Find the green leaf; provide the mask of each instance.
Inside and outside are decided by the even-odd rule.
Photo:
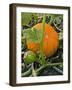
[[[38,19],[38,15],[35,13],[26,13],[22,12],[21,15],[21,23],[24,27],[25,24],[27,26],[32,19],[32,15],[34,18],[34,22],[36,23]]]
[[[34,28],[28,28],[30,29],[25,29],[22,31],[22,35],[29,41],[35,42],[36,43],[40,43],[42,38],[42,31],[41,30],[37,30]]]
[[[59,34],[59,40],[62,40],[63,38],[63,32],[62,30]]]
[[[26,25],[30,22],[31,18],[31,14],[27,13],[23,13],[22,11],[21,16],[21,23],[22,25]]]
[[[51,15],[50,23],[49,21],[50,24],[53,23],[54,20],[56,16],[55,14],[51,14],[50,17]]]
[[[26,48],[26,41],[25,37],[21,37],[21,48],[22,50]]]
[[[44,53],[40,52],[39,57],[39,63],[42,65],[44,65],[48,63],[46,62]]]

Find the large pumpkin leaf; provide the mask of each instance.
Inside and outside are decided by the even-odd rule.
[[[27,13],[22,13],[21,16],[22,17],[21,20],[22,25],[26,25],[30,22],[31,18],[31,14]]]
[[[38,18],[38,15],[34,13],[26,13],[22,12],[21,15],[21,23],[23,26],[28,25],[31,20],[33,19],[32,16],[34,17],[34,21],[35,23]]]
[[[38,43],[40,43],[42,39],[42,31],[41,30],[37,30],[34,28],[30,28],[28,29],[24,29],[22,32],[23,36],[27,39],[27,41]]]

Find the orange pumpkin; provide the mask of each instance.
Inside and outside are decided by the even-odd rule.
[[[42,50],[43,48],[43,53],[48,57],[52,56],[56,51],[57,51],[59,42],[58,38],[58,34],[50,24],[45,24],[45,28],[43,40],[43,45]],[[39,43],[29,42],[27,42],[27,47],[30,51],[31,50],[35,52],[39,51],[40,47]],[[42,30],[43,24],[41,23],[39,23],[34,26],[32,27],[35,28],[38,30]]]

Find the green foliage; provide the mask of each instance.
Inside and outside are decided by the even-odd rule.
[[[39,56],[39,60],[38,58],[40,64],[43,65],[47,64],[46,60],[44,59],[46,58],[43,52],[40,52]]]
[[[63,32],[62,30],[59,34],[59,48],[63,48]]]
[[[63,38],[63,32],[62,30],[59,34],[59,40],[62,40]]]
[[[30,42],[34,42],[34,43],[40,43],[40,51],[37,52],[36,54],[34,52],[30,51],[30,53],[28,53],[29,52],[29,50],[26,49],[26,52],[25,53],[27,52],[27,56],[25,57],[25,54],[24,55],[25,58],[22,59],[25,61],[23,62],[27,66],[24,68],[27,69],[26,72],[23,70],[23,75],[22,76],[27,76],[28,75],[28,76],[38,76],[39,73],[41,77],[42,74],[40,73],[41,71],[44,72],[44,71],[41,70],[46,70],[46,71],[49,70],[49,67],[52,67],[53,68],[54,67],[62,68],[63,69],[63,61],[60,60],[64,58],[62,58],[63,51],[62,51],[63,50],[63,15],[59,14],[56,15],[56,14],[41,14],[41,13],[37,14],[36,13],[24,13],[22,12],[21,16],[22,15],[22,18],[21,18],[21,24],[22,26],[25,26],[25,25],[28,26],[28,25],[31,25],[29,23],[31,21],[32,22],[32,19],[34,23],[34,25],[37,24],[37,22],[41,16],[42,18],[43,27],[42,27],[42,30],[38,30],[36,28],[28,28],[21,31],[21,33],[22,35],[21,36],[23,37],[21,38],[21,43],[23,43],[21,44],[23,46],[21,47],[23,49],[26,47],[26,41],[25,40],[30,41]],[[59,49],[61,50],[57,52],[54,56],[52,56],[50,58],[47,58],[44,54],[42,49],[42,44],[43,44],[43,37],[44,37],[44,29],[46,29],[44,27],[45,26],[45,23],[51,24],[52,25],[54,23],[56,25],[55,27],[56,27],[61,30],[60,32],[57,33],[59,34]],[[49,75],[49,73],[46,72],[46,75]],[[27,67],[28,65],[31,65],[31,67]],[[52,72],[52,75],[55,75],[53,74],[54,72],[51,71]],[[34,20],[33,20],[32,16],[34,17]],[[48,67],[48,69],[46,70],[46,67]],[[48,16],[48,18],[45,17]],[[32,27],[32,26],[29,26],[29,27]],[[51,62],[51,60],[54,62]],[[57,53],[59,53],[57,54]],[[29,73],[29,72],[31,72]],[[48,21],[47,21],[48,20]],[[31,64],[32,64],[32,65]],[[30,69],[30,70],[29,69]],[[29,71],[28,70],[29,70]]]
[[[31,20],[32,20],[32,15],[34,18],[35,24],[38,18],[37,14],[30,13],[26,13],[22,12],[21,15],[21,23],[23,26],[28,25]]]
[[[34,28],[30,28],[28,29],[24,29],[22,33],[23,33],[23,35],[26,39],[26,40],[37,43],[40,43],[42,37],[42,33],[41,35],[42,31],[41,30],[37,30]]]
[[[35,60],[36,62],[36,54],[34,52],[30,51],[29,51],[25,53],[24,60],[26,64],[29,64],[34,62]]]
[[[21,40],[21,48],[22,50],[26,49],[26,41],[25,37],[22,37]]]
[[[63,15],[60,15],[56,17],[53,22],[55,26],[59,31],[63,31]]]
[[[23,25],[27,25],[31,19],[31,14],[27,13],[21,13],[21,18],[22,16],[21,21],[22,26]]]

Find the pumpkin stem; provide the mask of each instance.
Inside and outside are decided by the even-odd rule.
[[[40,45],[41,46],[41,50],[43,45],[44,31],[45,31],[45,20],[46,18],[45,18],[45,15],[43,16],[43,21],[42,21],[43,27],[42,27],[42,39]],[[42,50],[43,51],[43,50]]]
[[[32,76],[35,76],[33,77],[37,76],[36,73],[35,68],[34,70],[33,62],[32,65]]]
[[[45,56],[43,52],[43,41],[45,28],[45,18],[46,20],[45,16],[44,14],[42,24],[43,24],[42,31],[42,38],[40,44],[40,52],[39,59],[40,57],[39,61],[40,59],[40,64],[44,65],[44,64],[48,63],[45,61]]]

